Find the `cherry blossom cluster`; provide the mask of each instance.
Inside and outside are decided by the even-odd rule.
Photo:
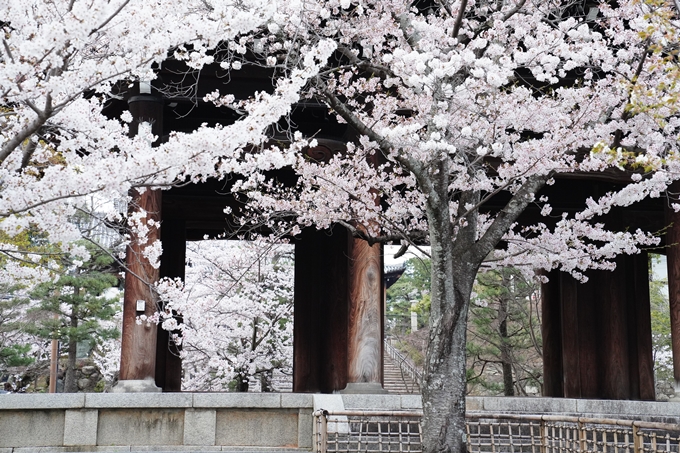
[[[162,280],[157,286],[164,308],[154,319],[145,321],[157,322],[170,332],[175,342],[180,345],[185,373],[182,387],[188,390],[225,391],[234,379],[246,379],[277,370],[289,375],[292,371],[293,287],[292,246],[285,244],[274,244],[261,241],[245,242],[212,240],[189,244],[187,251],[187,265],[185,283],[175,280]]]
[[[325,228],[337,222],[359,225],[381,225],[373,239],[428,237],[429,219],[425,207],[434,194],[428,193],[427,180],[445,172],[448,208],[454,232],[474,228],[473,238],[482,238],[489,228],[497,228],[496,213],[483,207],[498,193],[517,194],[531,180],[553,181],[564,173],[587,172],[596,178],[619,171],[620,190],[586,200],[582,212],[544,224],[531,242],[519,227],[509,230],[505,264],[540,263],[549,268],[560,267],[577,275],[589,267],[612,267],[615,253],[637,253],[641,247],[658,243],[651,233],[607,232],[597,217],[647,198],[661,196],[672,181],[678,179],[677,140],[680,130],[676,112],[678,66],[665,49],[677,38],[677,13],[669,3],[640,1],[622,2],[615,8],[604,5],[580,15],[565,11],[558,2],[474,2],[459,23],[457,14],[448,14],[445,5],[423,13],[400,1],[307,2],[303,31],[297,23],[278,27],[265,39],[272,53],[279,42],[289,46],[292,34],[305,33],[306,40],[301,42],[297,56],[312,42],[334,39],[338,48],[333,58],[306,89],[308,97],[327,103],[342,123],[350,122],[362,137],[347,146],[347,151],[322,163],[301,155],[291,164],[300,177],[295,188],[279,186],[259,172],[249,172],[249,185],[236,185],[235,190],[246,192],[258,213],[285,213],[297,223]],[[550,200],[540,201],[543,216],[551,216]],[[523,197],[532,204],[542,183]],[[464,3],[454,2],[448,5],[452,11]],[[281,149],[282,160],[292,158]]]
[[[88,1],[63,1],[54,2],[8,1],[1,7],[3,40],[0,57],[0,178],[2,185],[0,196],[0,215],[4,232],[17,234],[30,223],[48,232],[50,241],[65,244],[77,238],[79,233],[68,220],[80,206],[83,196],[95,194],[103,199],[126,199],[128,188],[140,186],[169,186],[179,178],[214,174],[214,163],[231,152],[224,144],[233,143],[232,151],[263,140],[264,129],[277,120],[296,99],[296,94],[332,50],[332,42],[311,47],[298,71],[282,81],[274,95],[261,95],[248,110],[250,116],[243,122],[219,132],[202,130],[188,136],[174,135],[166,146],[154,152],[149,151],[150,131],[129,139],[127,127],[132,118],[127,112],[119,119],[102,116],[103,106],[115,96],[115,85],[152,80],[155,76],[151,66],[161,63],[173,48],[175,58],[185,60],[190,67],[199,68],[213,61],[207,50],[259,28],[271,21],[276,10],[269,1],[252,1],[243,9],[239,2],[220,2],[219,6],[199,1],[181,2],[172,0],[156,2],[118,1],[94,4]],[[287,21],[286,11],[277,13],[280,21]]]

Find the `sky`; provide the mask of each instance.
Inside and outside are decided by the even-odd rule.
[[[403,263],[409,259],[419,256],[424,256],[417,249],[411,246],[403,256],[399,258],[395,259],[394,254],[398,252],[401,246],[398,245],[384,245],[384,266],[392,266]],[[428,253],[431,247],[425,246],[421,248]]]

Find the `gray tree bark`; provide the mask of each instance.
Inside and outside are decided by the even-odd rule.
[[[68,354],[67,363],[64,380],[64,393],[76,393],[78,390],[76,379],[76,370],[77,348],[77,341],[72,339],[68,342]],[[78,318],[72,315],[70,323],[71,327],[75,329],[78,327]]]

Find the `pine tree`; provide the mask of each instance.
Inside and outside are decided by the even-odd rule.
[[[21,332],[20,321],[25,311],[28,304],[28,299],[22,296],[19,285],[12,285],[2,284],[0,287],[0,374],[9,367],[26,366],[32,364],[36,359],[31,354],[31,346],[26,335]]]
[[[106,340],[119,336],[119,330],[111,322],[119,306],[119,298],[105,295],[109,288],[116,286],[118,282],[116,276],[112,274],[113,259],[105,253],[88,245],[91,257],[87,262],[79,263],[75,261],[66,262],[64,267],[69,270],[55,281],[39,284],[30,295],[40,303],[35,310],[38,318],[37,323],[26,325],[26,330],[44,339],[57,339],[68,345],[68,359],[66,369],[64,391],[68,393],[78,391],[75,378],[77,345],[86,341],[92,347],[100,344]]]
[[[536,282],[525,278],[518,269],[508,267],[478,273],[475,289],[476,295],[471,304],[468,327],[467,355],[468,359],[468,386],[479,386],[493,393],[501,393],[506,396],[524,393],[527,386],[541,389],[542,375],[542,353],[539,312],[537,307],[538,295],[538,286]],[[499,382],[494,376],[501,376],[503,382]]]

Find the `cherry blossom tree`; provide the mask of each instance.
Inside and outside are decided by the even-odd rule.
[[[615,6],[577,1],[487,0],[315,0],[227,2],[162,0],[152,3],[130,0],[105,2],[12,0],[2,6],[3,51],[0,63],[0,97],[3,108],[0,130],[0,213],[2,229],[10,234],[36,224],[68,249],[76,233],[63,220],[78,209],[77,198],[96,192],[105,198],[126,197],[130,187],[167,187],[179,181],[195,181],[237,173],[243,176],[233,189],[247,194],[257,222],[279,227],[284,216],[301,226],[342,224],[357,237],[372,242],[430,243],[432,264],[431,326],[423,394],[425,451],[464,451],[466,320],[475,273],[494,248],[497,262],[564,270],[582,279],[587,268],[611,269],[617,253],[635,253],[658,239],[642,231],[608,231],[598,219],[613,208],[660,195],[677,176],[677,16],[675,5],[658,0],[621,0]],[[169,57],[183,60],[194,70],[212,62],[232,71],[246,70],[250,61],[272,68],[274,90],[240,103],[216,91],[204,100],[232,107],[244,116],[233,124],[174,134],[151,151],[147,129],[128,139],[129,114],[110,119],[100,114],[116,82],[152,80],[154,65]],[[323,103],[356,133],[344,152],[319,162],[298,153],[313,140],[291,130],[289,146],[265,146],[268,130],[301,99]],[[565,174],[601,174],[614,172],[626,185],[587,202],[582,212],[551,215],[550,199],[538,192]],[[279,186],[267,170],[291,166],[299,176],[295,187]],[[517,219],[531,205],[539,205],[546,221],[520,228]],[[138,214],[137,231],[153,227]],[[212,48],[225,43],[230,52],[212,53]],[[158,248],[150,243],[149,258],[157,258]]]
[[[286,244],[275,244],[259,242],[202,241],[188,245],[186,284],[176,281],[164,281],[159,284],[160,296],[165,300],[164,311],[158,315],[163,327],[172,332],[173,341],[180,345],[184,371],[183,388],[188,390],[213,391],[235,390],[247,392],[251,376],[260,378],[262,391],[271,391],[271,376],[275,370],[292,375],[293,303],[293,276],[292,247]]]
[[[103,108],[117,96],[117,87],[137,82],[148,83],[155,77],[153,67],[169,57],[185,60],[189,68],[198,68],[214,59],[207,52],[219,43],[234,42],[235,38],[265,25],[277,10],[267,1],[249,1],[247,7],[238,1],[212,5],[208,2],[172,0],[148,3],[137,0],[119,0],[107,2],[68,0],[50,2],[10,0],[0,6],[2,41],[0,48],[0,227],[10,238],[33,226],[45,232],[50,243],[61,244],[64,251],[87,257],[86,249],[74,244],[81,232],[69,219],[79,212],[88,210],[84,200],[94,196],[103,203],[97,210],[101,221],[120,221],[122,215],[110,200],[127,201],[130,188],[167,187],[179,181],[216,176],[215,165],[220,155],[235,157],[248,145],[262,143],[267,127],[288,111],[299,90],[315,72],[315,67],[328,56],[329,50],[317,49],[320,60],[315,60],[313,50],[299,70],[280,83],[273,94],[259,97],[257,102],[249,111],[252,115],[235,125],[217,130],[202,129],[192,134],[174,134],[162,148],[152,153],[148,144],[155,139],[145,127],[133,138],[129,137],[130,114],[126,112],[119,118],[110,118],[102,114]],[[16,261],[38,261],[40,257],[9,241],[3,241],[0,252]],[[35,266],[8,266],[5,274],[24,279],[40,270]],[[149,224],[143,212],[133,215],[133,229],[142,241]],[[148,255],[156,260],[161,250],[154,244],[148,244]],[[285,21],[286,12],[278,18]]]
[[[618,206],[627,206],[649,196],[657,198],[678,175],[677,146],[677,66],[673,51],[678,13],[671,4],[641,1],[617,2],[616,9],[604,2],[587,8],[587,2],[475,1],[470,0],[426,2],[333,0],[307,3],[304,20],[269,27],[270,34],[256,43],[269,43],[270,63],[285,70],[290,67],[289,55],[303,55],[309,45],[331,39],[337,48],[333,56],[307,86],[308,97],[326,103],[337,118],[357,132],[357,139],[347,144],[347,151],[320,162],[298,154],[293,165],[299,177],[296,187],[282,187],[255,171],[235,188],[246,192],[259,213],[289,214],[300,225],[322,228],[339,223],[370,243],[394,241],[415,245],[426,242],[431,246],[432,273],[430,334],[423,391],[424,450],[429,451],[465,451],[465,352],[467,315],[475,276],[481,264],[493,252],[497,263],[565,270],[583,281],[585,269],[613,269],[616,254],[636,252],[659,241],[646,231],[608,230],[598,218]],[[558,212],[553,216],[549,198],[539,192],[563,174],[616,175],[622,185],[598,198],[589,198],[579,213]],[[521,228],[516,221],[529,206],[538,205],[545,221]]]

